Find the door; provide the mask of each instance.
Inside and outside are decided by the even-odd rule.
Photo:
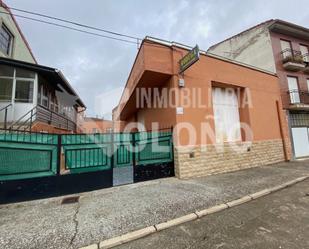
[[[296,77],[288,77],[288,86],[290,98],[290,103],[292,104],[296,103],[300,103],[300,97],[298,87],[298,82]]]
[[[309,156],[309,145],[308,128],[306,127],[300,127],[296,128],[292,128],[292,134],[294,147],[295,157],[297,158],[301,157],[305,157]]]
[[[309,52],[308,54],[309,50],[308,52],[308,47],[304,45],[300,45],[300,50],[303,57],[303,59],[305,62],[309,62]]]

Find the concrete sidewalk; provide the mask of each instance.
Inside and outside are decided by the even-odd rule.
[[[123,186],[80,194],[80,203],[60,205],[62,198],[55,198],[0,206],[0,248],[76,248],[99,242],[99,241],[182,216],[188,213],[241,197],[245,195],[278,185],[309,173],[309,161],[299,161],[301,162],[284,163],[218,175],[189,180],[179,180],[175,178],[170,178]]]

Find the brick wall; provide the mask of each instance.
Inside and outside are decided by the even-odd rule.
[[[55,127],[51,125],[45,123],[39,122],[36,121],[33,125],[32,127],[32,131],[35,132],[44,132],[49,133],[66,134],[70,134],[73,132],[68,130]]]
[[[275,140],[268,140],[251,142],[245,142],[234,144],[225,144],[216,149],[215,145],[207,145],[202,147],[200,146],[192,148],[175,148],[174,154],[175,158],[175,173],[177,177],[182,179],[185,178],[197,177],[233,171],[270,164],[285,161],[282,140],[277,139]],[[239,144],[243,146],[241,152],[235,152],[235,149],[239,148]]]

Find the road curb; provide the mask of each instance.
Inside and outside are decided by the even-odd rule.
[[[105,240],[99,243],[99,248],[101,249],[105,249],[114,247],[131,241],[134,240],[144,237],[152,233],[156,232],[156,228],[154,226],[150,226],[145,228],[128,233],[120,236]]]
[[[205,210],[196,211],[195,213],[198,217],[199,218],[200,218],[207,215],[221,211],[230,207],[228,205],[224,203],[224,204],[217,205],[210,208],[204,209]]]
[[[173,226],[174,226],[190,221],[194,220],[198,218],[198,215],[196,213],[192,213],[175,219],[170,220],[166,222],[161,223],[154,226],[158,232],[159,231],[172,227]]]
[[[98,244],[95,244],[80,248],[78,249],[105,249],[114,247],[146,236],[159,231],[197,219],[214,213],[220,212],[226,209],[234,207],[251,201],[270,194],[288,187],[303,181],[309,178],[309,175],[306,175],[276,186],[272,188],[253,193],[231,201],[202,210],[191,213],[178,218],[174,219],[148,227],[138,230],[119,236],[102,241]]]
[[[243,204],[252,200],[252,197],[248,195],[246,196],[245,196],[241,198],[228,202],[226,204],[229,208]]]
[[[98,244],[94,244],[84,247],[78,249],[98,249]]]

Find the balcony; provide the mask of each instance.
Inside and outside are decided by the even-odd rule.
[[[289,90],[287,93],[287,95],[289,99],[289,109],[302,110],[309,110],[309,92],[307,91],[293,90]]]
[[[309,54],[308,53],[304,55],[303,56],[303,60],[305,64],[305,67],[303,71],[305,71],[303,72],[309,74]]]
[[[304,56],[302,55],[300,51],[298,51],[290,49],[286,49],[281,52],[281,54],[283,66],[286,70],[293,71],[295,72],[303,70],[306,68],[306,64],[304,60]]]

